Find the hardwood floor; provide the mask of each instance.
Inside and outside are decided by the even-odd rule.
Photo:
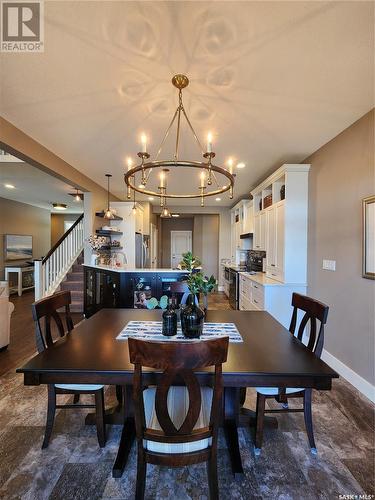
[[[10,300],[15,305],[15,309],[11,317],[10,336],[10,343],[8,347],[5,351],[0,352],[0,376],[11,370],[15,369],[36,352],[34,332],[34,325],[31,312],[31,305],[34,301],[34,291],[31,290],[23,293],[21,297],[13,294],[10,296]],[[72,317],[75,324],[83,318],[83,314],[73,313]]]
[[[12,321],[11,343],[8,352],[0,353],[0,430],[0,499],[39,500],[125,500],[134,498],[136,470],[136,446],[132,448],[127,466],[121,479],[111,478],[111,468],[118,448],[121,430],[120,426],[107,426],[108,440],[105,448],[99,449],[94,426],[85,426],[84,420],[87,410],[57,410],[51,442],[47,449],[41,450],[46,414],[47,391],[45,386],[23,386],[23,377],[15,373],[15,368],[34,353],[34,327],[32,322],[30,306],[33,300],[33,293],[26,293],[20,298],[11,296],[16,308]],[[266,428],[261,456],[254,455],[252,434],[248,428],[239,428],[241,453],[245,471],[244,477],[236,480],[231,475],[227,451],[223,434],[219,435],[218,458],[220,499],[254,500],[270,499],[306,500],[342,498],[361,498],[373,498],[374,492],[374,406],[346,381],[341,378],[334,382],[332,391],[313,391],[313,414],[318,455],[310,455],[302,414],[285,414],[278,416],[278,429]],[[209,497],[205,465],[198,465],[176,469],[150,466],[147,471],[147,484],[146,499],[196,500]],[[226,309],[230,307],[223,293],[215,293],[209,297],[209,309]],[[248,388],[245,406],[255,408],[255,390]],[[115,401],[114,389],[110,387],[106,391],[106,406],[111,406]],[[276,401],[269,401],[270,406],[277,407]],[[81,318],[75,315],[75,322]]]

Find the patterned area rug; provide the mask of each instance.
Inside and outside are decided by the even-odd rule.
[[[219,486],[221,499],[333,499],[343,495],[374,494],[373,474],[374,468],[374,407],[344,380],[334,381],[334,389],[330,392],[315,392],[313,409],[318,456],[310,454],[301,413],[278,416],[279,428],[265,430],[263,450],[260,456],[254,456],[252,438],[249,428],[241,428],[239,432],[241,452],[245,473],[242,479],[236,480],[232,477],[224,437],[220,433],[218,458],[219,466]],[[99,449],[94,426],[84,426],[84,418],[88,410],[57,410],[53,435],[48,449],[41,450],[46,410],[46,387],[25,387],[21,376],[11,372],[0,380],[0,498],[4,500],[82,500],[123,500],[135,498],[136,450],[134,445],[122,479],[111,478],[111,469],[118,447],[121,430],[119,426],[107,427],[108,439],[105,449]],[[177,469],[148,466],[146,493],[146,499],[208,499],[208,490],[205,464]],[[248,389],[246,407],[255,408],[255,392]],[[106,390],[106,405],[111,406],[115,400],[113,388]],[[62,396],[66,401],[71,396]]]

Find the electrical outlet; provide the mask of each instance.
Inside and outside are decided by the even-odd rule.
[[[327,260],[323,259],[323,264],[322,268],[325,270],[334,271],[336,270],[336,261],[332,260]]]

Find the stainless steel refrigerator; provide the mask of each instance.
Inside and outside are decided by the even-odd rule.
[[[135,264],[136,268],[150,268],[150,237],[147,235],[143,235],[140,233],[135,233]]]

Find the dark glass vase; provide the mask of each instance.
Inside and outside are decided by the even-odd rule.
[[[180,318],[181,316],[181,327],[183,335],[188,338],[199,338],[203,331],[204,317],[204,313],[202,309],[195,303],[195,295],[190,294],[187,300],[186,305],[181,311]]]
[[[166,310],[163,312],[162,317],[162,334],[166,336],[173,336],[177,334],[177,315],[175,310],[170,300]]]

